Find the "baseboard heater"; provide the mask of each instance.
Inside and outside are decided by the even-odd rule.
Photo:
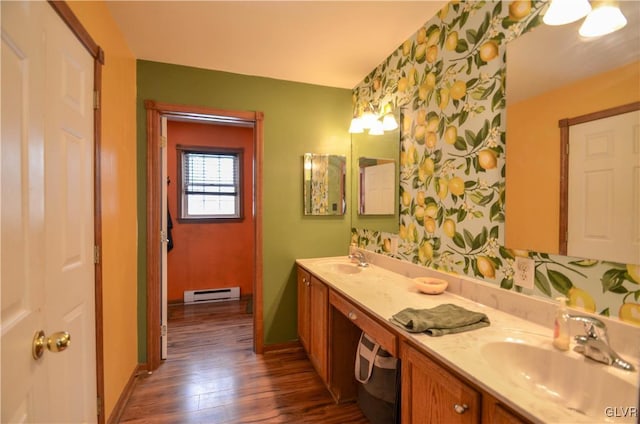
[[[240,287],[227,287],[229,288],[208,289],[184,291],[184,303],[188,304],[210,302],[216,302],[234,300],[238,300],[240,297]]]

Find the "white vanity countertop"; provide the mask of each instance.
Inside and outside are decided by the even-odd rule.
[[[328,264],[349,261],[346,257],[329,258],[297,259],[297,263],[319,278],[329,286],[383,321],[387,321],[394,314],[408,307],[420,309],[431,308],[444,303],[451,303],[472,311],[483,312],[490,318],[491,326],[476,330],[437,337],[407,332],[389,322],[389,325],[416,342],[426,352],[436,358],[467,379],[512,407],[516,411],[534,422],[564,423],[605,422],[609,419],[603,409],[601,417],[590,417],[567,408],[564,401],[555,401],[545,388],[525,387],[506,376],[505,369],[494,361],[487,360],[482,348],[494,342],[525,342],[555,354],[567,355],[586,362],[588,366],[601,370],[625,381],[638,390],[638,372],[628,372],[594,362],[573,351],[560,353],[552,347],[552,334],[549,328],[453,294],[446,291],[438,295],[426,295],[417,290],[412,279],[376,265],[371,265],[352,275],[334,271]],[[637,394],[635,403],[630,405],[615,403],[606,406],[617,407],[637,407]],[[611,422],[635,422],[637,418],[618,419]],[[582,390],[596,390],[587,384]],[[625,357],[636,365],[638,361]],[[620,409],[612,411],[620,416]]]

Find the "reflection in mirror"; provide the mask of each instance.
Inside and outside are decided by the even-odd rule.
[[[360,214],[360,183],[360,161],[353,159],[351,167],[351,194],[351,226],[355,228],[395,233],[399,233],[399,199],[398,195],[399,179],[398,167],[400,147],[400,130],[396,129],[377,136],[364,133],[351,135],[352,158],[385,158],[394,162],[394,191],[393,212],[389,215],[378,215]],[[395,111],[396,119],[400,123],[399,111]]]
[[[629,23],[624,29],[599,38],[586,40],[579,37],[578,32],[581,22],[557,27],[541,25],[507,45],[507,63],[506,92],[507,96],[505,245],[510,248],[556,254],[560,253],[560,210],[561,154],[559,121],[639,101],[638,81],[640,77],[640,2],[620,2],[620,6]],[[604,259],[604,254],[589,259]],[[593,211],[585,209],[585,213]]]
[[[345,195],[346,156],[305,153],[303,157],[303,203],[304,215],[344,215],[346,210]]]
[[[396,198],[395,194],[396,190],[396,167],[394,159],[380,159],[376,158],[358,157],[359,175],[359,183],[358,198],[359,204],[358,213],[361,215],[393,215],[396,208]]]

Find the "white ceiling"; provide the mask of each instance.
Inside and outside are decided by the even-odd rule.
[[[417,1],[236,1],[108,1],[107,5],[137,59],[141,59],[278,79],[351,89],[384,60],[401,44],[437,13],[446,2],[438,0]]]

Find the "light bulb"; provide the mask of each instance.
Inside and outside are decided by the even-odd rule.
[[[543,18],[543,22],[548,25],[565,25],[576,21],[587,15],[591,10],[591,6],[588,0],[552,0]]]
[[[354,117],[351,122],[349,129],[349,133],[363,133],[364,131],[361,118],[355,117]]]
[[[389,131],[397,129],[398,127],[397,121],[396,121],[394,116],[390,113],[387,114],[383,116],[382,125],[384,131]]]
[[[596,37],[608,34],[623,28],[628,22],[616,4],[606,3],[595,8],[587,17],[579,30],[579,34],[584,37]]]
[[[369,131],[369,135],[382,135],[384,134],[383,125],[381,121],[380,120],[376,120]]]

